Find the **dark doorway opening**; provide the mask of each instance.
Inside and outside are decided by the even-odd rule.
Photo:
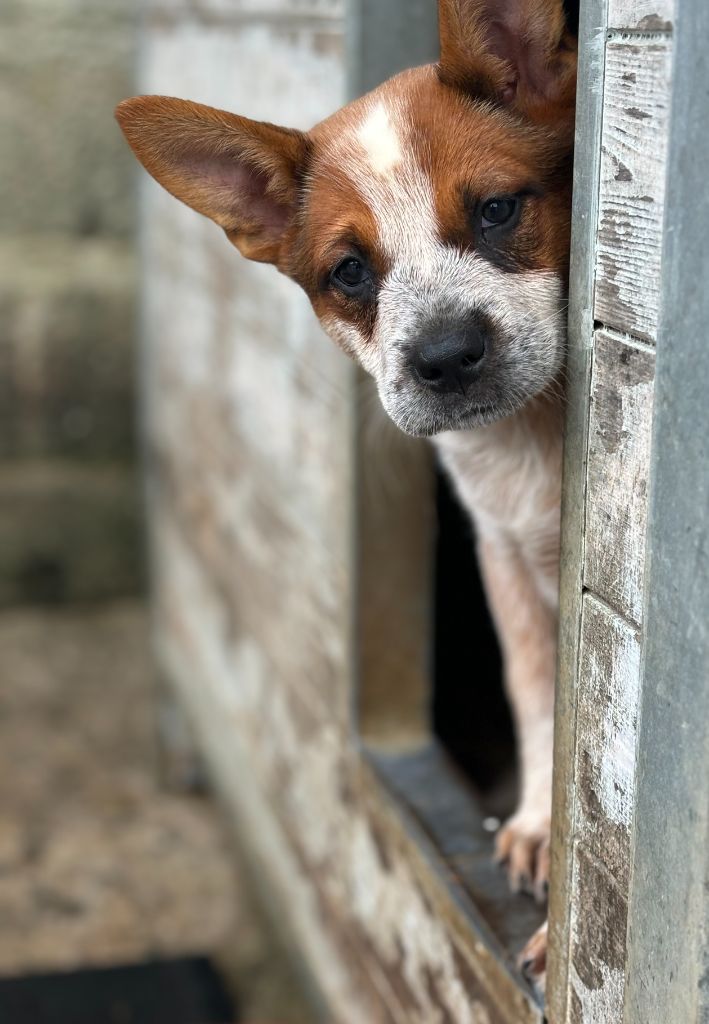
[[[432,714],[433,730],[447,751],[474,786],[486,810],[491,814],[507,815],[512,809],[515,787],[515,745],[512,718],[503,687],[501,657],[476,558],[473,526],[458,502],[446,477],[440,472],[437,478],[438,533],[436,559],[435,626]]]

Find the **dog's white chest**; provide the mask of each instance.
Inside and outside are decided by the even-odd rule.
[[[478,532],[487,535],[504,535],[533,558],[550,550],[558,550],[562,433],[536,430],[526,416],[518,415],[481,428],[440,434],[434,440],[444,466],[452,478],[460,499],[473,518]]]

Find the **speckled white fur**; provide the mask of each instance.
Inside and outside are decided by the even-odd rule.
[[[412,148],[406,146],[407,130],[404,114],[396,103],[379,100],[367,110],[350,137],[337,141],[338,161],[374,216],[378,230],[378,240],[392,267],[380,287],[374,337],[366,343],[356,330],[334,322],[325,325],[339,342],[347,335],[346,347],[355,353],[375,379],[383,405],[396,424],[407,433],[431,435],[449,426],[467,426],[469,422],[454,423],[442,421],[436,398],[422,391],[411,378],[406,352],[423,325],[435,318],[447,318],[453,323],[480,313],[488,319],[507,340],[504,350],[496,355],[505,376],[504,393],[495,403],[498,415],[510,414],[558,374],[564,357],[564,322],[561,308],[562,284],[556,274],[543,271],[507,273],[474,253],[464,253],[442,242],[437,219],[433,184],[420,167]]]

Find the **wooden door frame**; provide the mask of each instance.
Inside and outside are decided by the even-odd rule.
[[[709,548],[709,366],[709,199],[706,176],[709,159],[709,61],[709,8],[704,0],[679,0],[674,35],[674,60],[664,233],[662,307],[658,334],[645,595],[645,634],[639,723],[634,841],[628,923],[624,1024],[653,1024],[673,1020],[698,1024],[709,1019],[709,952],[706,947],[709,880]]]

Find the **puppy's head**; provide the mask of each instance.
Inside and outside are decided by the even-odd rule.
[[[174,196],[216,221],[246,258],[273,263],[305,289],[325,330],[374,376],[385,410],[404,431],[422,436],[483,423],[510,413],[554,382],[563,363],[565,339],[563,308],[568,262],[571,156],[574,108],[575,48],[565,29],[561,0],[440,0],[441,62],[401,74],[304,134],[181,100],[144,96],[121,103],[116,114],[128,141],[147,170]]]

